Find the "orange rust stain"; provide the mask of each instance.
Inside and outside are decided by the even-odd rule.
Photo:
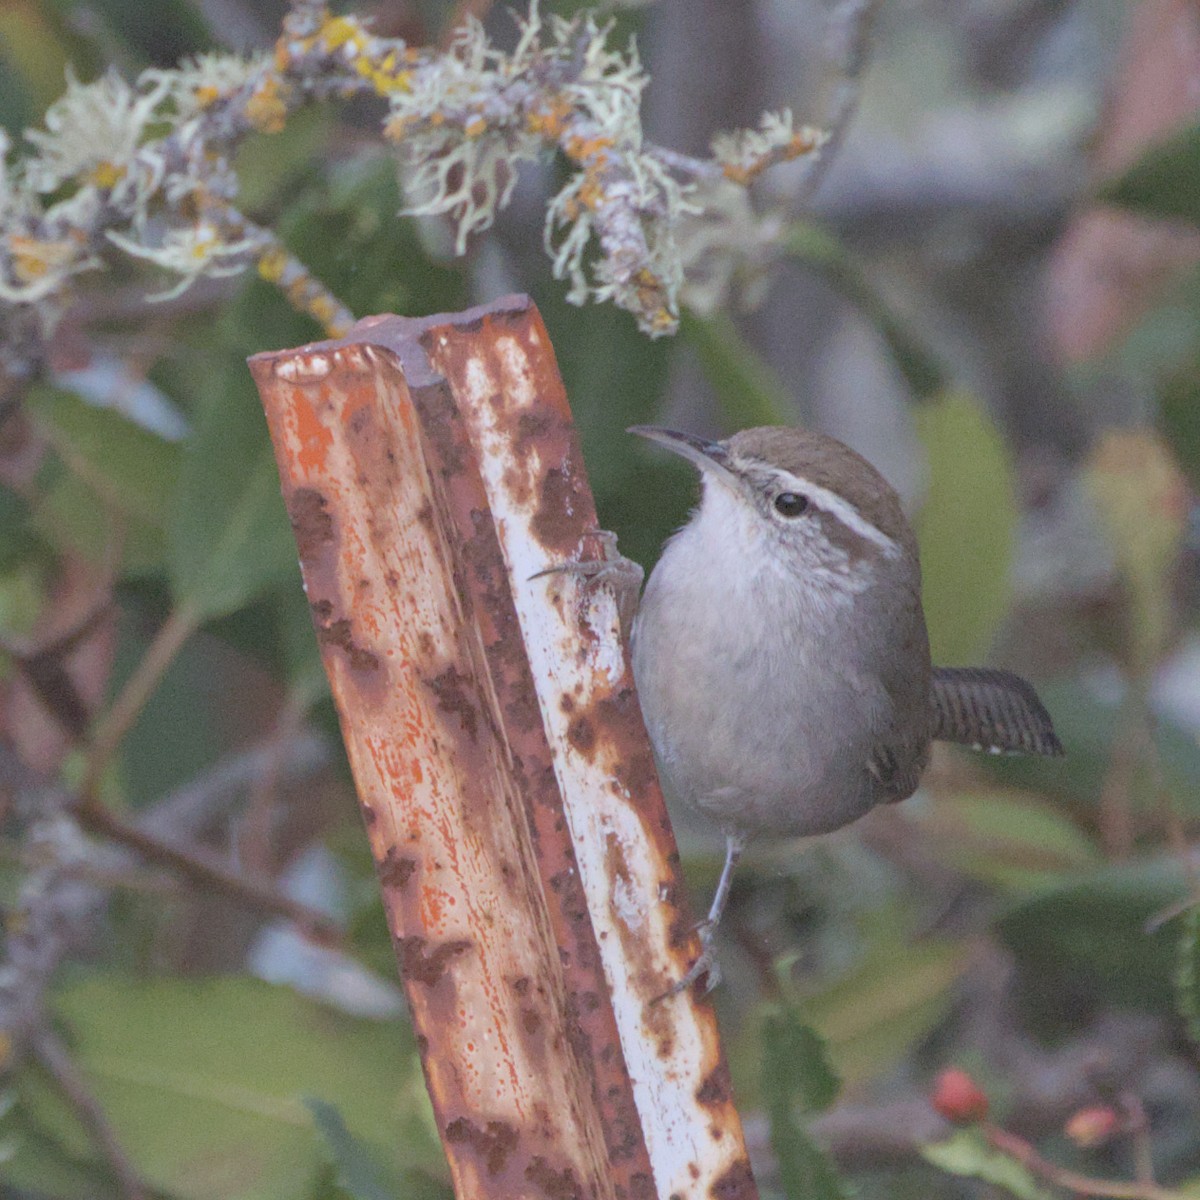
[[[420,891],[420,909],[422,926],[432,933],[440,929],[449,909],[456,906],[456,898],[444,889],[432,884],[426,884]]]
[[[310,475],[325,472],[328,452],[333,442],[333,433],[321,420],[316,407],[302,390],[297,389],[292,392],[292,425],[298,444],[294,457],[297,466]]]

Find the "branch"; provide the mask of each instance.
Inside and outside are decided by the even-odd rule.
[[[101,1153],[116,1179],[123,1200],[147,1200],[148,1192],[132,1163],[125,1154],[101,1105],[92,1093],[84,1076],[71,1057],[64,1042],[46,1025],[38,1031],[33,1040],[32,1049],[36,1058],[47,1071],[69,1103],[83,1126]]]

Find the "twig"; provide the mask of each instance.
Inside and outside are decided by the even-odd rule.
[[[1118,1098],[1118,1103],[1125,1120],[1127,1130],[1131,1137],[1136,1175],[1139,1182],[1154,1184],[1153,1158],[1149,1122],[1143,1103],[1139,1097],[1130,1092],[1123,1092]]]
[[[89,709],[66,668],[63,660],[96,631],[102,620],[112,612],[112,597],[105,594],[87,613],[68,630],[54,639],[36,647],[25,647],[0,638],[0,646],[12,659],[40,701],[73,739],[83,738],[89,719]]]
[[[479,21],[483,20],[492,7],[493,0],[458,0],[453,12],[444,26],[438,41],[438,48],[444,52],[449,51],[453,46],[460,29],[466,22],[468,18],[473,17]]]
[[[1144,688],[1134,682],[1130,694],[1120,708],[1108,769],[1101,786],[1098,809],[1101,840],[1107,859],[1121,862],[1131,854],[1133,846],[1132,813],[1132,794],[1134,779],[1145,742],[1143,734],[1146,710]]]
[[[183,849],[122,821],[98,801],[84,799],[78,810],[78,817],[84,827],[135,851],[149,861],[169,867],[195,883],[221,891],[255,908],[284,917],[296,923],[308,937],[328,945],[340,945],[342,934],[336,923],[324,914],[291,898],[271,885],[231,870],[204,847],[194,846]]]
[[[94,796],[107,765],[183,645],[199,625],[199,614],[186,604],[172,611],[158,631],[122,690],[104,714],[98,719],[92,732],[86,768],[80,792],[86,799]]]
[[[52,1078],[73,1109],[115,1177],[123,1200],[147,1200],[148,1193],[144,1184],[120,1144],[100,1104],[61,1040],[48,1026],[43,1026],[34,1036],[32,1044],[33,1053]]]
[[[1042,1157],[1033,1146],[1022,1138],[999,1127],[986,1122],[980,1127],[989,1145],[1018,1161],[1034,1174],[1055,1186],[1087,1196],[1117,1200],[1187,1200],[1184,1193],[1145,1181],[1114,1181],[1090,1177],[1059,1166]]]
[[[794,195],[796,205],[804,204],[816,192],[838,153],[849,125],[857,109],[861,90],[861,76],[869,55],[871,33],[881,0],[841,0],[831,17],[829,32],[830,57],[839,76],[824,125],[827,138],[819,155],[809,157]]]
[[[286,699],[276,719],[273,733],[264,746],[264,755],[260,770],[254,775],[243,817],[240,823],[237,843],[238,857],[244,868],[265,874],[271,874],[274,866],[271,836],[272,814],[275,806],[286,746],[299,734],[308,702],[294,689]]]

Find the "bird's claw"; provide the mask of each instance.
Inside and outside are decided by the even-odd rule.
[[[719,985],[722,979],[722,974],[715,947],[715,923],[706,919],[696,924],[701,943],[701,951],[686,973],[662,994],[655,998],[655,1003],[677,995],[689,989],[703,977],[704,985],[700,995],[706,995]]]
[[[574,575],[582,579],[590,586],[603,582],[611,585],[616,602],[622,630],[627,636],[637,607],[637,601],[644,575],[643,567],[620,554],[617,548],[617,535],[609,531],[595,530],[587,535],[599,542],[601,548],[599,557],[553,565],[534,574],[529,578],[536,579],[558,574]]]

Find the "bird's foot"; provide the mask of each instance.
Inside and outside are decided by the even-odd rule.
[[[686,991],[703,978],[704,982],[700,995],[705,995],[712,991],[722,981],[722,974],[715,946],[716,924],[707,918],[696,926],[701,942],[701,951],[686,973],[664,993],[655,999],[655,1003]]]
[[[628,637],[645,573],[640,565],[620,554],[615,533],[603,530],[594,530],[587,536],[599,543],[600,552],[598,557],[563,563],[545,569],[530,577],[535,579],[557,574],[569,574],[583,579],[590,586],[606,582],[612,589],[623,634]]]

